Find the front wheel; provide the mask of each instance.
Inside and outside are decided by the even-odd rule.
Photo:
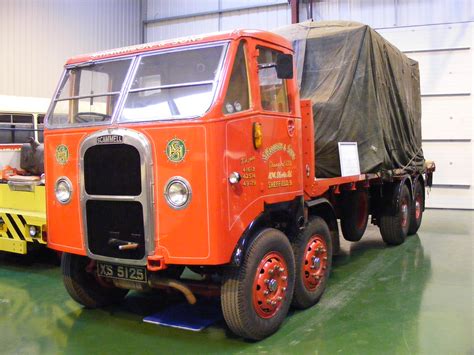
[[[272,334],[280,327],[286,316],[291,303],[294,285],[295,266],[293,252],[287,237],[279,230],[268,228],[259,233],[249,246],[240,267],[230,269],[225,272],[221,292],[221,304],[225,320],[230,329],[237,335],[254,340],[260,340]]]
[[[328,227],[325,221],[320,217],[312,217],[309,221],[307,226],[298,236],[292,244],[294,252],[296,268],[295,289],[292,303],[294,307],[304,309],[312,306],[319,300],[325,289],[330,273],[332,262],[332,248],[331,235]]]
[[[68,253],[63,253],[61,263],[64,285],[70,296],[77,302],[88,308],[95,308],[117,303],[121,301],[127,294],[128,290],[118,288],[97,276],[96,271],[96,262],[86,257]]]

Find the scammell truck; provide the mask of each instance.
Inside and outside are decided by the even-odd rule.
[[[393,169],[322,178],[316,176],[315,120],[312,101],[300,99],[292,42],[277,34],[253,29],[225,32],[150,43],[75,57],[68,60],[46,117],[45,142],[48,246],[62,253],[62,271],[65,288],[73,299],[88,308],[102,307],[122,300],[130,290],[171,289],[181,292],[190,303],[196,302],[196,295],[219,295],[224,318],[231,331],[244,338],[260,340],[277,331],[291,306],[302,309],[310,307],[319,300],[327,284],[333,256],[339,249],[339,219],[344,238],[355,242],[362,237],[369,220],[379,227],[383,240],[390,245],[400,244],[419,229],[424,208],[425,187],[431,180],[432,168],[411,169],[401,166]],[[185,267],[201,275],[203,279],[191,281],[181,277]]]

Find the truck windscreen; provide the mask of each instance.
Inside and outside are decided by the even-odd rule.
[[[216,88],[217,80],[226,47],[223,43],[192,48],[175,50],[156,54],[146,55],[141,57],[121,114],[120,121],[125,122],[190,118],[202,116],[211,106]]]
[[[53,107],[50,115],[48,121],[49,126],[68,126],[82,124],[87,124],[110,121],[115,110],[122,87],[130,67],[132,59],[103,62],[68,69],[65,74],[55,97]]]

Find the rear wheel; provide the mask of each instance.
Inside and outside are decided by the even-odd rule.
[[[349,241],[359,241],[365,232],[367,226],[369,211],[369,200],[367,191],[361,190],[349,191],[345,192],[342,202],[342,206],[341,227],[344,238]]]
[[[120,302],[127,294],[128,290],[118,288],[97,276],[96,271],[96,262],[86,257],[68,253],[63,253],[61,263],[64,284],[67,291],[74,300],[88,308],[96,308]]]
[[[424,205],[424,201],[423,186],[418,179],[415,181],[414,196],[412,207],[410,213],[410,224],[408,232],[408,235],[416,234],[421,225]]]
[[[396,209],[394,214],[387,213],[383,213],[380,218],[380,223],[379,225],[382,237],[385,243],[392,245],[397,245],[402,244],[405,240],[409,229],[410,221],[410,193],[408,187],[404,184],[399,191],[399,194],[392,197],[396,200]]]
[[[260,340],[272,334],[280,327],[286,316],[291,303],[294,285],[294,258],[290,243],[285,235],[278,230],[269,228],[262,231],[250,244],[240,267],[231,269],[225,272],[221,293],[221,304],[225,320],[230,329],[236,334],[249,339]]]
[[[312,306],[319,300],[325,289],[330,273],[332,261],[332,247],[330,231],[325,221],[319,217],[312,217],[304,230],[296,239],[292,244],[295,256],[296,271],[295,274],[295,288],[292,305],[298,308],[303,309]]]

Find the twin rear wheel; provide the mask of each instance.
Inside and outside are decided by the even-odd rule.
[[[379,225],[383,240],[390,245],[397,245],[402,244],[405,240],[407,235],[411,235],[416,233],[421,225],[424,203],[423,185],[419,180],[415,180],[413,191],[413,199],[410,193],[408,186],[404,184],[400,186],[400,188],[396,194],[395,192],[393,197],[394,209],[394,213],[386,213],[381,215]]]
[[[306,308],[317,302],[323,293],[331,267],[332,247],[329,230],[325,222],[319,217],[312,218],[307,227],[291,244],[286,236],[281,231],[270,228],[261,231],[251,242],[240,267],[229,269],[224,276],[221,295],[221,301],[224,317],[230,329],[235,333],[248,339],[259,340],[269,336],[277,330],[285,319],[291,304],[299,308]]]

